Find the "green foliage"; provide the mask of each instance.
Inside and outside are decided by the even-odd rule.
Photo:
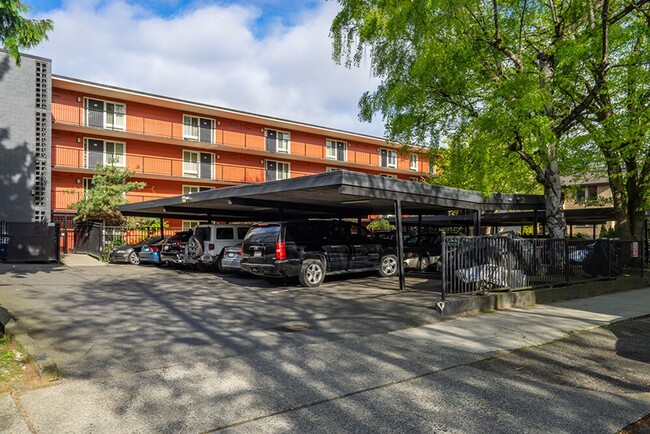
[[[382,80],[376,91],[364,93],[360,100],[360,119],[369,120],[376,114],[383,116],[390,139],[409,144],[431,147],[443,153],[442,172],[434,182],[488,192],[508,190],[537,192],[543,189],[557,217],[562,218],[558,176],[563,171],[568,174],[608,161],[598,142],[606,141],[620,155],[614,158],[627,176],[638,176],[641,166],[628,165],[621,158],[648,154],[649,91],[648,42],[650,3],[642,2],[632,8],[626,0],[588,0],[577,2],[498,0],[491,2],[468,0],[420,0],[389,2],[382,0],[338,0],[343,7],[332,23],[333,57],[347,66],[358,65],[369,55],[373,74]],[[605,116],[614,106],[618,109],[612,117]],[[628,148],[618,149],[631,141],[635,143]],[[641,165],[650,172],[650,163]]]
[[[388,220],[381,218],[375,218],[367,225],[367,229],[372,232],[385,231],[391,231],[395,230],[395,226],[391,224]]]
[[[613,227],[609,229],[604,225],[602,225],[600,230],[599,237],[600,238],[618,238],[619,236],[618,230],[614,227]]]
[[[119,206],[127,203],[125,194],[131,191],[143,189],[146,185],[144,182],[128,182],[128,179],[134,174],[126,169],[114,166],[98,164],[95,175],[92,180],[92,188],[84,192],[84,196],[80,201],[73,204],[69,207],[77,210],[76,221],[85,221],[94,220],[103,221],[106,226],[121,226],[126,221],[119,210]]]
[[[21,61],[20,50],[29,49],[34,47],[47,38],[47,33],[53,29],[53,23],[50,19],[42,20],[23,18],[30,8],[22,3],[18,0],[0,0],[0,39],[3,47],[16,62],[19,66]]]
[[[123,225],[125,229],[133,230],[138,229],[145,230],[150,233],[160,233],[160,219],[156,218],[138,217],[126,217],[125,221]],[[170,227],[167,221],[164,221],[164,228]]]

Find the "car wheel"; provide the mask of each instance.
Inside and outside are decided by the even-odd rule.
[[[380,262],[379,271],[378,269],[379,274],[383,277],[392,277],[398,274],[398,261],[396,255],[390,254],[382,257]]]
[[[133,265],[138,265],[140,262],[140,260],[137,253],[134,251],[129,254],[128,259],[129,263]]]
[[[323,282],[325,275],[325,268],[321,260],[313,259],[308,259],[303,262],[302,267],[300,271],[299,277],[299,281],[302,286],[309,287],[317,287]]]
[[[430,265],[430,261],[428,257],[421,257],[419,258],[418,267],[419,271],[424,272],[428,269]]]
[[[198,258],[203,255],[203,241],[193,235],[188,241],[187,245],[188,253],[191,258]]]
[[[223,264],[223,259],[224,255],[222,254],[221,254],[216,261],[217,271],[222,274],[226,274],[227,272],[224,267]]]

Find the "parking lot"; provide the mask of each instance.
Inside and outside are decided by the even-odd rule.
[[[327,432],[344,431],[367,432],[480,432],[488,424],[498,432],[612,432],[645,414],[648,400],[640,395],[607,394],[565,385],[511,377],[508,372],[490,372],[475,367],[475,363],[495,353],[405,338],[390,332],[434,321],[429,307],[439,299],[429,280],[412,274],[407,279],[408,292],[397,293],[395,279],[382,279],[369,275],[326,280],[320,288],[306,289],[297,285],[277,286],[255,278],[129,265],[84,266],[0,264],[0,300],[61,368],[64,378],[42,388],[17,392],[12,397],[30,428],[23,432]],[[488,342],[512,335],[515,328],[534,322],[548,323],[537,311],[524,318],[500,313],[469,318],[455,326],[455,321],[437,323],[446,330],[440,336],[464,338],[467,345],[480,338]],[[636,299],[618,302],[637,313],[646,311]],[[511,325],[488,325],[488,321],[513,317]],[[581,306],[579,302],[566,304],[571,316]],[[536,335],[524,329],[521,336]],[[604,306],[617,304],[606,300]]]
[[[324,342],[349,337],[370,335],[422,324],[431,321],[434,316],[431,308],[439,298],[432,282],[425,278],[414,276],[407,279],[411,293],[398,293],[396,278],[379,278],[374,273],[328,279],[320,288],[305,289],[294,283],[283,285],[269,283],[261,279],[231,274],[222,275],[162,267],[111,264],[97,267],[70,267],[50,265],[1,264],[0,292],[12,313],[27,326],[34,338],[45,343],[51,355],[67,378],[106,376],[124,372],[134,372],[180,363],[190,358],[195,361],[211,361],[277,347],[287,342],[305,344]]]

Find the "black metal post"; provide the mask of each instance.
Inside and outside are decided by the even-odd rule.
[[[162,217],[160,217],[160,236],[163,237],[164,237],[164,218]]]
[[[418,224],[417,231],[418,235],[422,233],[422,214],[418,214]]]
[[[538,234],[538,213],[537,209],[534,209],[533,214],[533,237],[536,238]]]
[[[593,228],[593,239],[595,240],[597,238],[596,233],[596,226],[594,223]]]
[[[442,249],[441,253],[442,277],[442,291],[441,295],[442,301],[446,301],[446,297],[447,281],[446,277],[447,271],[447,254],[446,235],[444,231],[441,234],[441,245]]]
[[[476,236],[480,236],[481,234],[481,215],[479,210],[477,210],[473,212],[473,235]]]
[[[398,265],[399,281],[399,287],[401,291],[405,290],[404,262],[403,257],[403,243],[402,224],[402,220],[401,201],[397,200],[394,203],[395,214],[396,228],[397,252]]]

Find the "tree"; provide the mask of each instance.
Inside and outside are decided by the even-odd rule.
[[[3,47],[16,62],[20,67],[20,50],[29,49],[34,47],[47,38],[47,33],[53,29],[53,23],[50,19],[40,20],[24,18],[23,15],[27,13],[30,8],[22,3],[18,0],[0,0],[0,39]]]
[[[119,210],[120,206],[127,203],[126,194],[131,191],[143,189],[147,185],[143,182],[127,182],[133,174],[125,169],[111,165],[107,165],[97,164],[96,173],[92,179],[92,187],[84,192],[84,197],[78,202],[71,205],[70,208],[77,210],[76,221],[83,221],[98,220],[102,221],[109,226],[120,226],[126,221]]]
[[[384,0],[339,0],[343,8],[332,22],[333,57],[349,66],[361,63],[367,48],[370,54],[373,74],[382,79],[377,91],[364,93],[360,101],[360,119],[369,121],[375,113],[382,113],[391,139],[413,144],[436,146],[444,138],[453,146],[469,146],[473,157],[470,168],[485,167],[506,152],[515,155],[542,187],[546,200],[547,227],[553,238],[564,238],[566,228],[560,179],[560,163],[571,157],[570,147],[583,129],[582,119],[609,84],[610,58],[616,58],[620,47],[609,44],[610,33],[614,32],[625,40],[624,25],[629,16],[643,14],[648,0],[585,0],[581,2],[566,2],[531,0],[415,0],[407,2],[391,2]],[[492,177],[485,177],[484,190],[493,187]]]

